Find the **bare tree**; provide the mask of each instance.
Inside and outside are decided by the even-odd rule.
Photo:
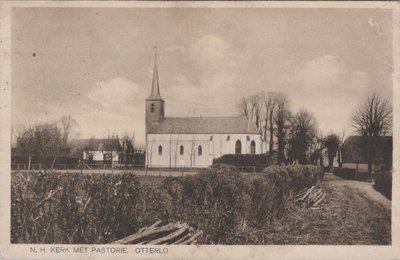
[[[196,136],[194,133],[191,138],[191,145],[189,153],[190,151],[190,166],[191,168],[195,167],[196,163]]]
[[[297,112],[293,118],[292,124],[293,140],[293,152],[294,158],[298,160],[300,164],[306,164],[308,161],[307,157],[307,153],[309,150],[317,134],[317,122],[313,114],[306,110],[303,109]]]
[[[372,176],[372,164],[375,156],[374,151],[375,146],[377,142],[379,136],[383,136],[391,132],[392,128],[392,107],[388,101],[380,97],[375,93],[374,93],[366,99],[360,106],[351,119],[352,125],[358,134],[364,138],[364,143],[366,146],[365,150],[367,155],[368,167],[368,171],[370,180]]]
[[[246,117],[250,116],[250,113],[249,102],[247,98],[243,97],[240,101],[237,108],[238,109],[238,113],[243,116],[247,116]]]
[[[28,168],[30,169],[32,157],[35,156],[40,157],[40,161],[43,166],[47,168],[47,160],[49,157],[53,157],[53,161],[50,167],[53,167],[55,161],[58,156],[67,152],[67,144],[68,142],[64,135],[63,129],[59,126],[57,121],[49,121],[51,122],[37,123],[32,126],[22,127],[17,135],[16,146],[16,151],[28,156]]]
[[[133,131],[132,134],[130,134],[126,131],[125,131],[122,138],[122,163],[124,163],[125,168],[129,167],[128,166],[128,164],[132,164],[133,162],[133,156],[135,149],[135,135]]]
[[[317,165],[324,166],[323,159],[323,150],[325,147],[324,142],[324,138],[322,132],[319,132],[314,138],[311,147],[311,163]]]
[[[250,96],[248,100],[249,100],[251,110],[250,111],[251,119],[255,124],[258,129],[262,128],[261,127],[261,115],[263,98],[264,94],[262,93],[257,93],[259,94],[252,95]]]
[[[74,129],[77,125],[77,123],[69,114],[68,116],[64,116],[60,119],[60,123],[62,131],[62,146],[66,148],[69,141]]]
[[[54,139],[58,148],[59,149],[55,149],[53,161],[50,168],[54,168],[54,165],[58,156],[66,156],[69,150],[69,141],[74,129],[77,125],[76,121],[69,115],[70,116],[64,116],[57,122],[56,123],[60,124],[60,127],[57,134],[54,135]]]
[[[328,159],[329,171],[332,172],[333,172],[333,162],[334,158],[336,155],[340,145],[340,139],[338,135],[331,133],[331,134],[324,138],[324,145],[327,149]]]
[[[289,101],[286,95],[280,93],[275,96],[276,100],[276,111],[274,115],[274,122],[276,126],[276,130],[274,133],[277,138],[278,150],[278,164],[281,164],[285,162],[285,156],[284,152],[287,141],[287,134],[290,124],[291,113],[289,109]]]
[[[16,144],[16,145],[15,149],[17,153],[24,155],[28,157],[28,173],[30,172],[32,157],[36,152],[36,148],[34,132],[34,128],[31,126],[25,127],[27,126],[22,126],[17,129]]]
[[[265,112],[265,121],[264,138],[266,141],[267,137],[267,129],[269,129],[269,138],[270,136],[269,145],[269,151],[273,152],[274,142],[274,120],[273,120],[276,104],[276,100],[275,96],[278,94],[274,92],[268,92],[266,97],[265,98],[264,102]]]

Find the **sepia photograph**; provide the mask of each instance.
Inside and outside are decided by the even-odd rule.
[[[175,7],[166,3],[159,5],[155,3],[149,8],[138,6],[67,6],[15,6],[9,9],[9,53],[10,77],[7,86],[10,104],[7,137],[9,174],[6,183],[9,200],[5,210],[9,213],[8,244],[16,246],[28,245],[29,257],[40,258],[40,253],[63,253],[76,258],[81,253],[122,255],[131,252],[163,256],[175,245],[196,245],[198,250],[207,245],[282,246],[318,245],[393,246],[392,191],[394,118],[393,113],[395,91],[394,8],[321,7],[281,8],[277,7],[249,8],[243,5],[210,7],[205,5]],[[79,249],[67,245],[82,245]]]

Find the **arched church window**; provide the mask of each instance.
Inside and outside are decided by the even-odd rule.
[[[158,148],[158,154],[161,155],[162,155],[162,148],[161,144]]]
[[[241,141],[239,140],[237,140],[235,144],[235,154],[241,154]]]
[[[256,152],[256,145],[254,139],[251,143],[251,154],[255,154]]]
[[[180,147],[180,155],[183,155],[184,153],[184,148],[182,144]]]
[[[198,146],[198,155],[201,156],[202,154],[202,146]]]
[[[151,104],[151,112],[154,112],[155,107],[154,104]]]

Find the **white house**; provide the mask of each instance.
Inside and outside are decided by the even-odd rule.
[[[105,139],[91,138],[89,139],[75,139],[71,141],[71,149],[69,153],[69,157],[74,157],[82,160],[86,163],[91,164],[100,163],[109,164],[114,163],[118,163],[122,150],[119,140],[115,138],[109,139]]]
[[[260,154],[266,152],[266,145],[259,130],[255,126],[248,118],[243,116],[221,117],[165,117],[164,113],[165,109],[165,102],[160,95],[157,61],[156,55],[154,66],[151,94],[145,101],[146,105],[145,113],[146,117],[146,167],[166,167],[170,168],[183,167],[191,167],[196,168],[207,167],[211,165],[214,159],[226,154]]]

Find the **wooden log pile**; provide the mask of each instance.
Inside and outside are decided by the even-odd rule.
[[[321,190],[323,189],[316,189],[315,186],[311,186],[313,187],[303,189],[303,190],[298,193],[295,198],[295,201],[300,203],[301,204],[303,208],[310,207],[315,207],[319,205],[325,197],[327,195]]]
[[[186,223],[169,223],[165,225],[161,225],[161,221],[157,221],[152,225],[148,227],[141,228],[137,233],[116,241],[112,244],[140,244],[159,245],[163,244],[170,245],[184,245],[197,244],[197,238],[202,235],[203,231],[196,231]]]

